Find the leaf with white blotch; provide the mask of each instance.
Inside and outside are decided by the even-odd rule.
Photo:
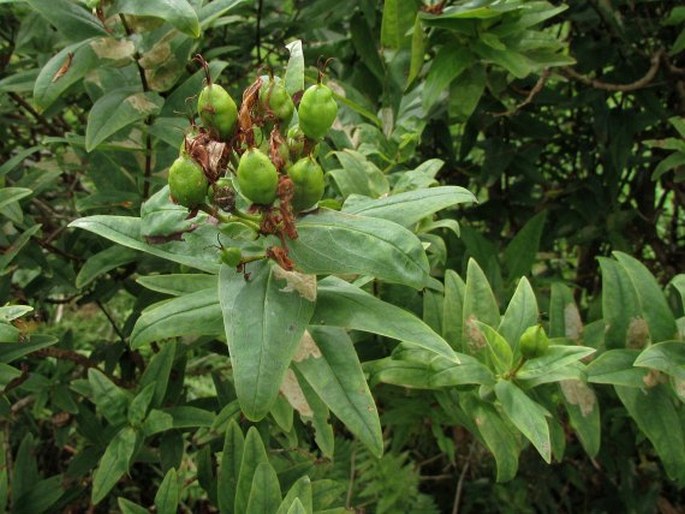
[[[219,266],[214,253],[205,251],[209,247],[216,244],[216,229],[208,226],[198,228],[193,232],[193,236],[200,236],[195,244],[191,244],[188,239],[191,234],[177,235],[180,237],[171,236],[157,244],[149,244],[142,235],[142,223],[140,218],[124,216],[94,215],[72,221],[68,226],[87,230],[121,245],[210,273],[218,273]]]
[[[85,145],[88,152],[92,151],[101,143],[120,130],[136,122],[144,119],[159,112],[164,102],[161,96],[152,92],[137,92],[129,87],[110,91],[96,101],[89,113],[86,131]]]
[[[535,447],[546,462],[550,463],[552,458],[550,432],[546,417],[550,415],[548,411],[538,403],[534,401],[522,390],[512,382],[505,380],[500,380],[494,388],[497,398],[501,403],[503,411],[512,422]]]
[[[634,366],[655,369],[681,380],[685,380],[685,342],[681,341],[667,341],[652,345],[640,353],[634,363]]]
[[[109,492],[119,480],[127,471],[136,446],[136,429],[127,426],[123,428],[112,438],[100,460],[99,466],[94,472],[93,477],[91,499],[92,503],[96,504],[103,500]]]
[[[442,356],[453,362],[459,363],[459,358],[446,341],[435,332],[423,321],[411,313],[401,308],[383,301],[345,281],[331,276],[319,281],[316,308],[311,323],[316,324],[333,326],[373,333],[415,345]]]
[[[107,30],[100,20],[81,5],[69,0],[25,0],[29,5],[33,11],[37,12],[42,16],[67,38],[73,41],[76,41],[95,36],[108,36]]]
[[[222,315],[215,287],[183,295],[172,299],[155,304],[145,309],[136,322],[131,335],[131,348],[139,348],[148,343],[172,337],[177,337],[189,335],[217,335],[222,333],[223,329]]]
[[[32,194],[32,189],[13,187],[4,187],[0,189],[0,209],[11,203],[19,200],[23,198]]]
[[[139,16],[148,16],[161,18],[168,22],[180,31],[192,37],[196,38],[200,36],[200,24],[196,13],[192,5],[186,0],[117,0],[113,8],[114,12]]]
[[[361,442],[365,444],[373,454],[379,457],[383,451],[383,441],[380,422],[374,400],[367,385],[361,365],[352,341],[346,331],[332,327],[319,327],[311,326],[309,330],[311,338],[303,337],[303,344],[309,344],[310,348],[303,356],[296,355],[292,363],[331,410]]]
[[[348,198],[343,206],[343,212],[392,221],[405,227],[410,227],[422,219],[443,209],[463,203],[476,202],[474,195],[464,188],[457,186],[441,186],[430,188],[404,192],[377,199],[353,195]]]
[[[305,68],[302,44],[302,40],[296,40],[285,46],[291,54],[285,72],[285,87],[287,92],[292,95],[304,89],[304,68]]]
[[[271,263],[261,262],[250,268],[250,277],[247,281],[242,274],[227,266],[222,266],[219,277],[219,296],[232,365],[237,397],[244,413],[250,420],[258,420],[267,415],[278,395],[279,387],[314,310],[314,303],[307,301],[297,291],[285,292],[283,283],[273,274]]]
[[[382,219],[365,217],[323,209],[318,212],[304,217],[297,223],[298,238],[287,242],[290,257],[299,271],[310,274],[352,274],[369,275],[388,282],[404,284],[417,289],[424,288],[429,278],[429,263],[421,242],[413,233],[398,224]]]

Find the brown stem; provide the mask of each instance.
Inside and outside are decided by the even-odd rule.
[[[54,123],[52,123],[46,118],[32,107],[29,103],[16,93],[10,91],[9,95],[11,99],[21,107],[31,114],[45,129],[50,135],[57,136],[61,135],[60,131],[55,128]]]
[[[516,106],[512,109],[498,113],[494,113],[493,116],[497,117],[504,116],[511,116],[515,114],[523,108],[531,103],[534,98],[543,88],[547,80],[551,74],[551,70],[547,69],[544,69],[538,80],[528,94],[525,100]]]
[[[643,77],[631,83],[625,84],[615,84],[605,82],[582,75],[569,67],[563,69],[562,73],[569,78],[576,80],[594,88],[612,92],[628,92],[638,90],[646,87],[653,81],[659,69],[662,57],[665,53],[663,49],[653,54],[650,60],[650,67]]]

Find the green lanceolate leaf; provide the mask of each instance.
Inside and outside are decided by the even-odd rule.
[[[154,408],[160,408],[166,395],[169,378],[176,353],[177,343],[173,341],[164,344],[156,355],[153,356],[140,379],[140,387],[143,388],[150,384],[154,384],[154,393],[150,405]]]
[[[639,301],[634,285],[625,269],[616,261],[606,258],[598,258],[602,276],[602,309],[605,325],[606,323],[605,343],[608,348],[641,347],[648,343],[649,332],[641,312]]]
[[[517,287],[501,320],[498,331],[505,339],[515,352],[518,347],[518,343],[521,336],[528,327],[536,325],[538,321],[538,306],[534,291],[527,279],[524,276],[519,282]]]
[[[52,57],[42,68],[36,79],[33,89],[34,102],[41,110],[45,110],[61,97],[72,85],[82,80],[87,73],[98,65],[98,58],[90,45],[98,39],[94,38],[69,45]],[[68,65],[68,69],[64,72],[64,65]]]
[[[592,388],[581,380],[572,379],[564,380],[559,383],[562,394],[562,398],[569,416],[570,423],[576,432],[586,453],[591,457],[595,457],[599,451],[601,440],[600,408],[598,400]]]
[[[462,318],[465,338],[465,342],[469,344],[476,342],[470,335],[474,321],[480,321],[492,327],[499,327],[500,319],[499,308],[493,292],[483,271],[474,259],[470,259],[467,266],[467,274],[464,295],[463,313]]]
[[[472,395],[463,395],[459,403],[470,419],[474,420],[479,434],[486,446],[495,458],[497,469],[497,482],[509,481],[515,477],[518,467],[518,458],[520,450],[516,435],[512,427],[502,416],[492,404],[481,400]]]
[[[294,385],[297,389],[297,392],[301,392],[302,399],[289,398],[289,400],[298,411],[301,417],[304,422],[310,422],[315,431],[315,441],[324,456],[331,458],[333,457],[335,444],[335,436],[332,425],[329,420],[330,416],[329,408],[301,374],[295,369],[292,374],[285,375],[289,378],[287,385],[291,387]]]
[[[411,26],[416,14],[416,4],[410,0],[385,0],[383,7],[383,14],[381,26],[381,43],[383,47],[390,49],[398,49],[403,46],[406,40],[406,34]]]
[[[507,380],[501,380],[494,386],[495,393],[502,406],[503,411],[511,421],[535,447],[546,462],[550,463],[552,458],[550,432],[546,417],[550,415],[546,409],[526,395],[518,386]]]
[[[542,234],[546,219],[546,211],[542,211],[529,220],[510,242],[507,246],[503,253],[503,258],[511,280],[529,273],[536,260]]]
[[[200,26],[197,14],[190,3],[186,0],[146,0],[142,2],[135,0],[116,0],[114,10],[121,13],[140,16],[148,16],[162,18],[180,31],[192,37],[196,38],[200,36]]]
[[[374,400],[366,382],[359,359],[351,339],[344,330],[332,327],[316,327],[312,326],[303,338],[298,352],[293,361],[297,369],[336,416],[346,425],[348,429],[364,443],[374,455],[380,457],[383,451],[383,441],[380,422]]]
[[[279,481],[276,472],[269,462],[260,462],[255,471],[245,514],[261,514],[275,512],[278,508],[281,502],[281,493]]]
[[[123,497],[118,497],[117,502],[118,506],[122,514],[149,514],[149,510]]]
[[[681,483],[685,482],[685,436],[681,419],[666,386],[660,385],[647,389],[641,389],[619,386],[615,386],[616,392],[631,416],[653,445],[663,464],[669,477]]]
[[[368,332],[403,341],[435,353],[444,357],[453,362],[459,362],[458,356],[445,341],[426,324],[408,311],[383,301],[336,277],[328,277],[319,282],[316,309],[312,319],[312,325],[320,324]]]
[[[522,380],[530,380],[549,374],[557,369],[576,362],[594,353],[596,350],[592,348],[582,346],[551,344],[541,356],[527,360],[521,367],[516,374],[516,378]]]
[[[120,130],[136,122],[144,119],[159,112],[164,102],[163,98],[154,92],[137,92],[129,88],[111,90],[96,101],[89,113],[85,139],[86,149],[89,153],[101,143]]]
[[[406,83],[406,88],[410,87],[412,83],[420,73],[424,65],[426,46],[426,38],[420,17],[417,15],[415,19],[412,35],[411,44],[411,51],[410,68]]]
[[[447,44],[440,49],[432,63],[425,82],[423,92],[423,106],[427,112],[436,102],[442,92],[446,90],[450,83],[468,68],[473,63],[473,55],[468,47],[455,44]]]
[[[181,491],[176,470],[172,467],[168,471],[159,487],[154,499],[157,514],[175,514],[177,511]]]
[[[5,248],[3,253],[0,257],[0,276],[11,271],[8,267],[11,262],[12,262],[19,252],[40,229],[42,225],[36,224],[23,232],[12,241],[11,245]]]
[[[221,310],[218,300],[216,287],[205,290],[198,291],[155,304],[144,310],[133,329],[131,336],[131,344],[133,348],[139,348],[148,343],[168,338],[190,335],[216,335],[223,332],[223,324]]]
[[[68,0],[25,0],[31,7],[59,30],[64,36],[70,40],[76,41],[95,36],[107,36],[108,32],[98,18],[93,15],[80,4],[72,2]]]
[[[422,219],[443,209],[463,203],[476,201],[475,197],[467,190],[458,186],[441,186],[432,188],[409,191],[388,196],[378,199],[354,196],[349,197],[342,208],[343,212],[369,217],[385,219],[396,223],[408,228]]]
[[[147,242],[142,234],[142,223],[140,218],[123,216],[97,215],[78,219],[70,223],[69,227],[80,228],[106,238],[121,245],[204,271],[210,273],[218,273],[219,265],[213,252],[207,252],[206,248],[216,243],[216,231],[211,231],[196,244],[190,244],[188,240],[183,241],[173,240],[157,243],[153,241]],[[194,235],[200,230],[199,228]]]
[[[0,322],[0,343],[18,343],[21,336],[21,332],[10,323]]]
[[[495,375],[490,369],[475,358],[468,355],[459,354],[460,363],[456,364],[441,357],[433,357],[428,366],[431,372],[429,375],[429,385],[432,387],[439,387],[469,385],[484,385],[493,386],[496,381]]]
[[[635,287],[641,310],[641,315],[647,323],[652,343],[656,343],[675,338],[677,331],[675,320],[662,290],[655,278],[644,265],[634,258],[621,252],[614,252],[613,255],[625,271]]]
[[[290,54],[284,77],[286,90],[291,96],[299,91],[304,90],[304,75],[305,65],[302,44],[302,40],[296,40],[286,45],[286,47]]]
[[[287,514],[307,514],[307,512],[300,499],[296,498],[291,505],[287,512]]]
[[[216,275],[191,273],[185,274],[152,275],[139,277],[135,280],[146,288],[160,293],[175,296],[180,296],[202,290],[214,289],[218,289],[218,287]],[[218,292],[215,297],[218,304]]]
[[[53,345],[60,341],[58,338],[52,336],[37,334],[33,335],[26,341],[18,343],[9,343],[0,345],[0,362],[5,363],[9,363],[24,356],[36,351]]]
[[[302,503],[306,513],[310,514],[313,512],[312,499],[312,484],[309,476],[305,475],[301,477],[291,486],[275,514],[286,514],[296,499],[299,499]]]
[[[97,504],[105,497],[124,474],[128,471],[134,452],[136,444],[136,431],[131,427],[124,427],[114,436],[107,447],[93,476],[93,481],[91,498],[92,504]]]
[[[461,277],[452,270],[448,269],[445,271],[444,284],[444,299],[442,321],[442,335],[452,348],[462,351],[463,333],[463,309],[465,290],[465,284]]]
[[[288,242],[289,253],[298,270],[310,274],[337,274],[348,273],[373,276],[385,281],[404,284],[417,289],[423,288],[428,280],[428,260],[420,240],[413,233],[397,224],[382,219],[362,217],[334,211],[323,210],[305,217],[297,224],[298,238]]]
[[[117,245],[106,249],[92,256],[86,261],[76,277],[76,287],[81,288],[88,284],[100,276],[111,270],[137,260],[138,253],[128,248],[122,247]]]
[[[574,300],[572,291],[566,285],[556,282],[552,284],[551,291],[549,311],[549,338],[565,337],[576,343],[580,341],[583,333],[583,326],[578,308]]]
[[[261,262],[250,268],[250,277],[247,281],[242,274],[227,266],[222,267],[219,277],[219,295],[227,340],[233,368],[236,391],[242,410],[249,419],[258,420],[267,415],[277,397],[279,387],[314,310],[314,303],[304,298],[296,291],[286,291],[285,285],[273,275],[271,263]]]
[[[222,456],[219,465],[217,475],[217,498],[218,504],[221,514],[235,514],[235,502],[237,486],[245,443],[245,439],[239,426],[235,421],[231,421],[229,424],[225,434]]]
[[[12,475],[12,496],[18,498],[30,492],[33,486],[39,479],[37,463],[33,455],[35,452],[35,442],[32,433],[27,433],[22,439],[14,459],[14,463]]]
[[[511,369],[513,364],[513,353],[511,348],[507,342],[495,329],[488,325],[479,321],[475,320],[470,322],[469,329],[470,336],[473,342],[469,348],[469,352],[497,373],[502,374]]]
[[[229,12],[247,1],[248,0],[214,0],[205,4],[199,9],[199,17],[202,28],[205,28],[212,25],[215,20],[219,19]]]
[[[347,149],[348,150],[334,152],[343,169],[329,171],[329,174],[335,182],[344,198],[352,194],[358,194],[376,198],[388,193],[389,189],[389,183],[386,177],[380,169],[362,154],[356,151]]]
[[[51,512],[51,508],[60,498],[64,494],[63,483],[65,477],[61,475],[56,475],[49,478],[37,481],[31,484],[31,489],[26,493],[20,496],[14,497],[12,514],[42,514],[47,512]]]
[[[634,363],[640,352],[638,350],[620,349],[605,351],[591,362],[586,368],[587,380],[592,383],[608,384],[640,388],[645,386],[645,379],[648,373],[648,369],[642,368],[634,367]]]
[[[256,427],[253,426],[248,430],[245,441],[237,483],[234,514],[246,513],[252,487],[253,480],[258,466],[263,463],[269,465],[268,459],[265,447]]]
[[[676,378],[681,380],[685,380],[685,342],[681,341],[667,341],[652,345],[639,354],[633,365],[639,367],[656,369]]]
[[[105,375],[100,371],[91,367],[88,371],[88,379],[93,395],[93,400],[97,407],[100,414],[104,416],[111,424],[115,426],[120,425],[126,422],[128,406],[131,399],[128,393],[116,385]]]
[[[26,188],[8,187],[0,188],[0,209],[11,203],[19,200],[32,194],[32,190]]]

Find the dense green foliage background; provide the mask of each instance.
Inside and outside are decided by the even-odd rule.
[[[303,498],[302,512],[634,512],[670,512],[683,508],[682,489],[685,479],[685,351],[685,117],[685,8],[668,1],[452,1],[433,3],[410,0],[299,1],[189,0],[126,1],[0,0],[0,288],[0,439],[0,509],[16,512],[149,512],[233,512],[248,506],[253,474],[284,493]],[[214,77],[238,100],[256,76],[270,69],[281,75],[304,59],[306,85],[315,82],[317,59],[332,57],[326,77],[340,104],[339,118],[318,153],[327,175],[327,195],[349,212],[364,211],[362,195],[377,201],[405,193],[423,194],[438,186],[460,186],[474,193],[477,204],[448,201],[405,224],[425,245],[433,281],[422,287],[370,273],[370,282],[358,287],[382,303],[368,303],[369,319],[340,322],[345,331],[318,334],[321,348],[350,345],[355,372],[363,369],[380,416],[379,433],[360,437],[359,424],[303,386],[315,414],[301,415],[283,397],[258,421],[237,400],[221,316],[181,318],[184,303],[161,329],[159,302],[187,294],[200,303],[216,288],[215,235],[195,239],[187,260],[151,251],[172,218],[155,217],[170,206],[163,192],[168,167],[177,155],[203,75],[192,56],[199,53],[209,62]],[[513,313],[544,325],[567,361],[546,361],[517,379],[514,358],[521,330],[511,328]],[[468,380],[432,354],[421,354],[392,323],[406,315],[457,352],[476,356],[488,371]],[[92,224],[95,214],[145,218],[138,244]],[[468,333],[470,315],[484,322],[494,357],[477,356]],[[330,301],[356,294],[330,276],[319,291]],[[239,479],[241,444],[253,457],[249,479]],[[293,367],[302,384],[322,378],[304,364]],[[313,319],[331,320],[334,315],[319,303]],[[499,350],[509,355],[509,365],[500,369]],[[221,493],[230,479],[239,493]]]

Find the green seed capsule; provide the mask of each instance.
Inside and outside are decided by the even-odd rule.
[[[285,88],[283,81],[275,78],[270,78],[262,83],[259,93],[260,106],[266,113],[271,113],[280,120],[281,126],[287,126],[293,115],[295,107],[291,97]]]
[[[337,115],[338,107],[330,88],[322,84],[317,84],[308,88],[304,93],[302,97],[298,108],[299,124],[304,134],[308,137],[314,139],[320,139],[325,136],[333,124]]]
[[[549,346],[549,340],[541,324],[527,328],[524,332],[519,341],[519,348],[523,357],[527,359],[530,359],[542,356],[547,350]]]
[[[294,196],[292,202],[293,209],[297,212],[311,208],[322,198],[324,190],[324,174],[322,169],[313,157],[309,156],[301,159],[287,169],[287,173],[294,185]]]
[[[239,247],[229,247],[227,248],[221,248],[221,261],[225,264],[231,267],[235,267],[239,265],[241,261],[242,257],[242,253]]]
[[[237,171],[238,183],[241,191],[244,196],[254,203],[266,205],[273,203],[276,197],[278,182],[278,173],[275,167],[269,158],[262,152],[259,149],[253,148],[246,151],[241,157]]]
[[[177,203],[191,209],[196,207],[205,201],[208,188],[208,181],[201,166],[187,155],[182,155],[175,160],[169,170],[168,181],[171,197]]]
[[[228,92],[222,87],[216,84],[211,84],[204,87],[199,96],[197,108],[198,112],[203,124],[209,132],[211,137],[223,141],[228,141],[231,137],[235,128],[238,115],[237,107],[234,101]]]

